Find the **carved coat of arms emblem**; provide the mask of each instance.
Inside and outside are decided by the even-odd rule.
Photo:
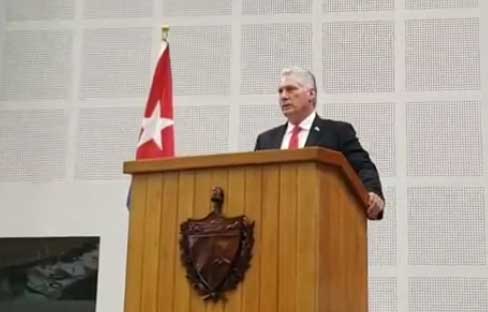
[[[180,242],[182,262],[187,272],[187,277],[192,285],[205,300],[214,300],[225,299],[224,292],[235,288],[244,277],[245,272],[249,267],[254,240],[253,236],[254,222],[250,222],[245,216],[226,218],[222,215],[223,192],[221,188],[215,187],[212,194],[213,210],[204,219],[189,219],[181,225],[181,237]]]

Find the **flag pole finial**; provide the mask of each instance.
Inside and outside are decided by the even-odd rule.
[[[167,41],[168,35],[170,29],[169,25],[166,24],[161,27],[162,37],[162,41]]]

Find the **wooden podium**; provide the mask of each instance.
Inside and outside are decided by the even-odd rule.
[[[133,175],[125,301],[125,312],[364,312],[368,311],[367,296],[367,224],[365,210],[368,200],[367,191],[342,154],[319,148],[306,148],[292,151],[270,151],[177,158],[151,161],[133,161],[124,163],[124,172]],[[204,218],[210,211],[210,199],[212,186],[222,186],[225,197],[223,213],[227,218],[244,214],[255,223],[253,255],[249,269],[237,289],[226,293],[227,302],[203,301],[187,280],[185,269],[180,260],[180,224],[190,218]]]

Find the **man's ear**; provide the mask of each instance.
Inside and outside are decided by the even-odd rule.
[[[309,88],[309,95],[315,99],[316,100],[312,101],[314,108],[316,105],[317,97],[317,93],[315,89],[311,88],[310,90]]]

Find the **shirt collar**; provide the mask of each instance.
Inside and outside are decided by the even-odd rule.
[[[310,115],[303,120],[299,125],[302,130],[309,131],[311,128],[314,120],[317,114],[314,110]],[[287,126],[286,133],[292,132],[292,131],[295,126],[295,125],[289,122],[288,121]]]

